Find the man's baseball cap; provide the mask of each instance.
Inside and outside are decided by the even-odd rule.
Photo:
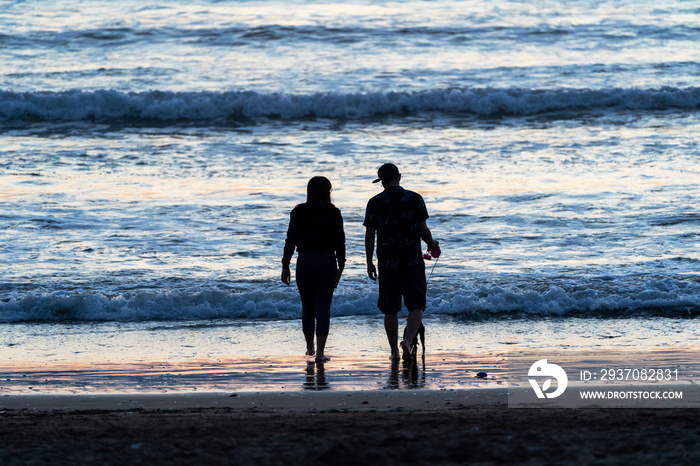
[[[378,170],[378,178],[373,181],[373,183],[377,183],[383,180],[391,179],[399,176],[400,174],[398,169],[395,164],[389,163],[384,163]]]

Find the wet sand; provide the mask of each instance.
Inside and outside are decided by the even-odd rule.
[[[664,389],[687,389],[686,408],[663,409],[639,407],[621,409],[508,407],[508,384],[514,381],[504,354],[432,354],[418,367],[394,364],[379,356],[339,357],[322,366],[297,356],[180,363],[147,361],[60,366],[56,364],[6,364],[2,369],[3,391],[0,400],[0,465],[87,464],[229,464],[378,465],[409,464],[700,464],[700,403],[697,362],[689,352],[672,351],[633,355],[652,367],[679,366],[682,376]],[[560,359],[575,371],[613,361],[621,355],[599,351],[593,355]],[[480,369],[489,372],[486,380],[474,376]],[[535,355],[522,354],[523,362],[531,364]]]
[[[105,360],[105,354],[94,354],[91,361],[0,361],[0,393],[12,395],[55,394],[89,395],[94,394],[215,392],[252,391],[294,391],[326,389],[344,391],[398,389],[477,389],[502,388],[519,381],[529,386],[526,379],[530,365],[548,355],[546,351],[531,351],[515,348],[509,352],[465,353],[443,352],[430,353],[417,364],[391,363],[384,350],[365,354],[333,356],[330,362],[318,364],[312,358],[291,354],[250,357],[208,358],[169,358],[158,360],[146,355],[137,359]],[[573,382],[583,370],[594,371],[598,368],[628,367],[650,369],[674,370],[672,383],[700,383],[700,347],[648,350],[635,349],[617,350],[559,351],[554,359],[566,369]],[[480,372],[488,373],[488,378],[478,378]]]
[[[264,392],[188,394],[67,395],[59,396],[3,396],[0,403],[0,463],[7,464],[410,464],[696,464],[700,461],[700,409],[508,409],[504,389],[470,389],[466,390],[411,390]]]

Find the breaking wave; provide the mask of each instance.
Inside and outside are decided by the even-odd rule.
[[[427,313],[480,318],[516,315],[546,316],[622,317],[634,315],[667,316],[700,316],[700,282],[667,278],[640,283],[597,286],[593,284],[553,284],[547,287],[499,286],[430,286],[427,308]],[[0,323],[81,321],[88,322],[176,321],[226,318],[231,319],[298,319],[302,312],[297,291],[286,287],[284,291],[257,291],[235,292],[211,289],[193,292],[142,291],[128,295],[109,296],[98,293],[69,293],[63,292],[30,294],[8,298],[0,302]],[[333,301],[332,316],[378,315],[376,292],[338,291]]]
[[[339,119],[356,119],[389,116],[407,116],[425,113],[486,117],[505,116],[533,116],[564,112],[570,116],[594,111],[611,112],[639,112],[673,110],[694,111],[700,107],[700,87],[683,88],[635,89],[557,89],[545,90],[480,88],[476,89],[449,89],[407,92],[284,94],[247,91],[235,92],[172,92],[160,91],[138,92],[122,92],[113,90],[45,92],[0,92],[0,122],[38,121],[59,122],[108,122],[117,120],[121,122],[209,122],[219,120],[233,120],[254,121],[262,119],[302,120],[316,118]]]

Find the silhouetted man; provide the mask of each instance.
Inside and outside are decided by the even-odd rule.
[[[388,163],[381,166],[378,171],[378,177],[373,183],[382,182],[384,191],[370,199],[367,205],[365,219],[363,224],[366,228],[365,243],[368,276],[373,280],[377,280],[377,270],[374,265],[373,260],[376,232],[377,242],[377,255],[379,271],[379,296],[378,307],[384,315],[385,328],[391,350],[391,360],[399,360],[398,335],[398,313],[401,309],[401,297],[409,312],[404,340],[401,344],[404,360],[411,361],[410,343],[416,335],[421,324],[426,304],[426,286],[425,265],[422,253],[421,238],[436,258],[439,254],[438,242],[433,240],[431,232],[426,223],[428,215],[423,198],[417,193],[406,190],[400,186],[401,174],[394,164]]]

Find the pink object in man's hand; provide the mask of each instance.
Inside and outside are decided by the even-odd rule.
[[[433,251],[429,250],[424,254],[423,253],[423,258],[426,260],[431,260],[432,258],[436,258],[436,259],[441,255],[441,251],[439,246],[437,246],[432,250]]]

